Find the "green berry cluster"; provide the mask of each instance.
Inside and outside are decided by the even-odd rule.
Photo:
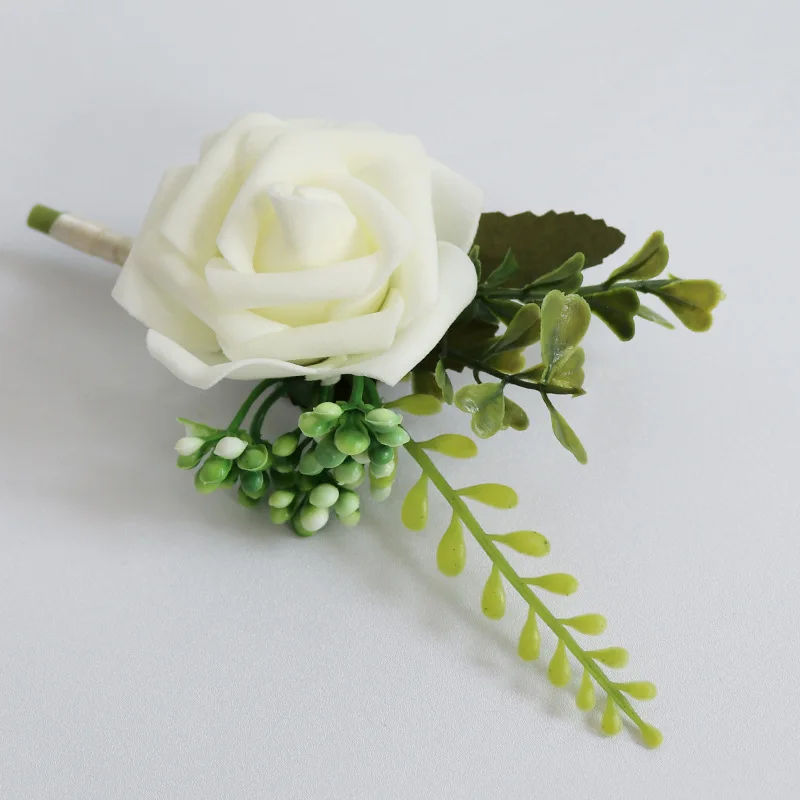
[[[259,504],[265,497],[272,523],[289,523],[298,535],[309,536],[324,528],[333,515],[344,524],[352,527],[360,520],[360,499],[356,491],[369,476],[372,497],[380,502],[388,497],[396,475],[396,449],[409,442],[409,435],[402,426],[402,415],[390,409],[364,403],[328,402],[318,403],[312,410],[301,414],[297,428],[278,437],[274,442],[256,441],[245,431],[222,431],[187,421],[187,435],[176,444],[179,468],[195,469],[195,488],[204,495],[221,488],[237,489],[238,501],[248,507]]]

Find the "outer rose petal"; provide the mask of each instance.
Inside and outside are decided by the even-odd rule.
[[[423,314],[418,321],[398,335],[391,347],[378,355],[361,359],[348,359],[347,363],[334,367],[307,367],[275,359],[253,358],[230,362],[210,363],[202,360],[164,335],[152,330],[148,332],[147,342],[150,353],[183,381],[198,388],[207,389],[226,378],[246,380],[300,376],[317,379],[343,374],[362,374],[393,385],[422,360],[441,338],[461,311],[468,305],[476,293],[477,281],[474,267],[465,252],[448,243],[439,243],[439,301]]]
[[[190,166],[168,169],[159,184],[131,253],[126,262],[112,292],[112,297],[130,314],[148,327],[157,330],[199,352],[209,352],[217,349],[216,337],[213,332],[185,307],[161,291],[148,277],[142,267],[142,246],[145,236],[157,228],[169,207],[188,181],[194,168]]]
[[[467,253],[475,238],[483,204],[483,193],[477,186],[443,164],[431,159],[433,208],[436,231],[438,240],[452,243]]]

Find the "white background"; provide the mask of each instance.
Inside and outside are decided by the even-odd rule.
[[[9,0],[0,13],[0,420],[0,796],[12,800],[58,798],[714,798],[798,798],[800,516],[798,502],[798,204],[800,127],[796,6],[782,2],[444,2],[436,0],[304,2],[155,0],[83,2]],[[163,167],[193,159],[201,136],[252,110],[372,121],[421,136],[431,153],[484,186],[489,210],[576,210],[602,216],[628,233],[624,257],[656,227],[665,230],[677,274],[720,279],[728,294],[711,333],[670,332],[642,323],[634,342],[622,345],[596,320],[589,335],[586,397],[560,404],[591,454],[584,469],[556,444],[540,404],[526,397],[534,422],[527,434],[507,433],[484,445],[478,462],[445,465],[454,483],[505,479],[521,490],[522,504],[513,512],[481,512],[496,531],[536,526],[554,543],[545,571],[573,571],[583,581],[579,594],[552,602],[560,615],[602,610],[611,620],[603,643],[630,647],[629,677],[655,680],[661,693],[641,710],[667,737],[660,751],[646,751],[628,731],[608,741],[573,706],[573,692],[550,687],[543,664],[523,664],[514,654],[524,610],[513,600],[503,622],[490,623],[478,611],[486,561],[475,547],[463,577],[445,580],[435,570],[434,553],[447,513],[437,500],[427,531],[412,535],[398,524],[400,490],[386,507],[368,508],[363,525],[301,541],[219,495],[200,497],[173,464],[178,414],[224,424],[242,398],[245,385],[232,382],[203,394],[179,383],[144,352],[144,331],[110,301],[115,268],[79,256],[25,228],[25,215],[34,201],[67,208],[135,233]],[[466,430],[466,418],[452,410],[414,430]],[[415,477],[409,465],[399,489]]]

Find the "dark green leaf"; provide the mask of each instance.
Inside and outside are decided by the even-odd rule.
[[[319,383],[314,381],[308,381],[302,377],[286,379],[284,383],[286,394],[289,399],[294,405],[304,409],[309,409],[318,403]]]
[[[501,263],[488,276],[485,282],[485,286],[490,287],[497,287],[506,283],[515,276],[519,270],[519,266],[515,257],[511,249],[508,249]]]
[[[557,411],[547,397],[543,396],[550,413],[553,432],[560,443],[575,456],[576,460],[582,464],[586,464],[588,460],[587,454],[580,440],[561,414]]]
[[[639,309],[636,312],[638,316],[646,320],[662,326],[669,329],[674,329],[674,325],[658,313],[646,306],[640,303]]]
[[[724,298],[724,294],[719,284],[709,280],[679,280],[665,286],[656,292],[659,297],[688,329],[697,332],[707,331],[712,325],[712,316],[711,312]]]
[[[594,314],[604,321],[620,340],[625,341],[632,339],[635,333],[635,317],[640,304],[637,292],[630,287],[616,287],[607,291],[586,296],[586,300]]]
[[[483,275],[487,277],[499,266],[508,250],[512,250],[519,264],[519,271],[506,285],[521,287],[556,269],[576,253],[583,253],[586,267],[595,266],[621,247],[625,239],[624,234],[604,222],[570,212],[561,214],[551,211],[541,216],[526,212],[509,217],[497,211],[482,214],[475,242],[480,248]]]
[[[567,359],[578,345],[588,329],[591,318],[591,311],[586,301],[578,295],[565,295],[556,289],[547,294],[542,305],[541,342],[542,360],[546,367],[544,380],[560,362]]]
[[[521,307],[520,303],[510,300],[493,298],[492,300],[484,300],[485,306],[489,309],[496,319],[506,325],[512,320]]]
[[[469,257],[472,262],[476,272],[478,282],[480,283],[481,279],[482,268],[480,258],[480,249],[478,245],[473,245],[469,252]]]
[[[541,333],[541,309],[534,303],[530,303],[520,307],[502,335],[496,338],[486,352],[485,357],[508,350],[517,349],[523,349],[538,341]]]
[[[657,277],[666,268],[669,258],[669,251],[664,242],[663,232],[655,231],[648,239],[639,251],[634,254],[626,263],[612,272],[607,281],[608,285],[623,279],[630,280],[647,280]]]
[[[581,270],[583,269],[585,262],[584,254],[579,252],[569,258],[556,269],[541,276],[531,283],[528,288],[539,286],[550,286],[561,289],[564,291],[569,291],[580,286],[582,282]],[[564,289],[562,285],[565,281],[570,281],[570,285],[571,289]],[[576,281],[571,281],[572,278],[577,278],[577,285],[574,285]]]
[[[454,388],[443,361],[439,360],[436,366],[434,375],[435,383],[441,391],[442,398],[447,404],[452,404],[454,399]]]
[[[415,369],[412,373],[412,392],[415,394],[429,394],[439,399],[443,399],[443,395],[441,390],[437,383],[434,372],[426,369]]]

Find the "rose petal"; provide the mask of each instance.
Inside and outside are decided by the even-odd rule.
[[[206,278],[219,303],[227,309],[239,309],[273,307],[305,304],[359,297],[375,283],[379,265],[378,255],[373,254],[357,259],[300,271],[249,274],[234,270],[224,259],[212,259],[206,268]]]
[[[226,260],[214,259],[209,263],[206,273],[209,284],[221,304],[230,309],[273,307],[355,298],[378,292],[408,255],[413,243],[412,227],[393,205],[374,188],[350,176],[319,180],[318,187],[336,192],[347,204],[349,208],[375,241],[376,252],[360,258],[302,271],[258,273],[234,270]]]
[[[225,378],[244,380],[259,380],[265,378],[282,378],[314,375],[313,368],[305,367],[288,362],[272,359],[251,359],[235,362],[225,360],[216,362],[210,357],[206,360],[202,360],[173,340],[154,330],[149,330],[147,336],[147,345],[149,353],[180,379],[191,386],[202,389],[209,389]]]
[[[431,158],[433,207],[437,240],[452,243],[467,253],[474,241],[482,209],[483,193],[478,187],[451,169]]]
[[[374,356],[363,359],[349,359],[349,363],[337,370],[344,374],[358,374],[371,377],[393,386],[426,357],[443,336],[458,316],[474,297],[477,290],[477,278],[473,264],[464,252],[450,243],[441,242],[438,247],[439,261],[439,276],[438,301],[428,309],[424,309],[416,322],[398,334],[391,348]]]
[[[422,307],[436,302],[436,293],[438,288],[437,271],[437,244],[433,218],[431,179],[429,161],[420,145],[418,152],[405,152],[374,163],[357,173],[358,177],[391,202],[408,222],[412,231],[413,246],[392,275],[392,285],[400,290],[406,302],[405,315],[400,327],[404,327],[416,318]]]
[[[275,221],[267,235],[262,234],[254,256],[255,270],[263,272],[283,272],[294,269],[326,265],[352,258],[358,248],[361,238],[358,234],[358,222],[339,194],[331,190],[319,187],[278,183],[267,188]]]
[[[147,342],[149,352],[179,378],[190,385],[204,389],[209,388],[225,378],[247,380],[301,376],[316,379],[328,378],[340,374],[362,374],[394,385],[426,356],[441,338],[455,319],[474,297],[477,287],[476,275],[472,263],[463,251],[447,243],[440,243],[439,248],[439,301],[419,322],[399,334],[388,350],[373,357],[348,359],[332,368],[324,364],[306,367],[277,359],[255,358],[214,363],[212,359],[202,360],[172,340],[154,330],[148,331]]]
[[[154,329],[199,352],[217,350],[216,338],[213,332],[179,302],[159,291],[151,279],[147,275],[141,261],[143,254],[142,244],[146,236],[156,229],[167,209],[186,184],[193,170],[191,166],[169,169],[163,177],[145,218],[139,235],[112,291],[112,297],[130,314],[148,327]]]
[[[221,225],[214,228],[217,233],[216,244],[221,254],[232,267],[243,272],[254,272],[254,258],[260,232],[260,226],[264,211],[264,200],[272,184],[284,182],[299,184],[319,185],[317,178],[346,173],[346,165],[328,137],[326,130],[297,130],[288,127],[270,143],[262,157],[254,167],[235,198],[230,198],[229,210]]]
[[[381,310],[352,318],[295,327],[287,327],[246,340],[239,338],[233,341],[220,337],[220,343],[226,356],[233,361],[250,358],[278,358],[294,361],[322,359],[334,356],[349,356],[367,348],[382,350],[389,348],[394,340],[398,324],[403,312],[404,301],[400,293],[391,290]]]
[[[239,158],[241,144],[251,132],[261,128],[263,132],[258,140],[262,150],[286,128],[280,121],[270,115],[254,114],[238,119],[205,152],[184,189],[176,199],[161,225],[162,234],[192,263],[203,265],[216,253],[216,235],[248,172],[248,164]],[[249,140],[251,146],[255,139]]]

